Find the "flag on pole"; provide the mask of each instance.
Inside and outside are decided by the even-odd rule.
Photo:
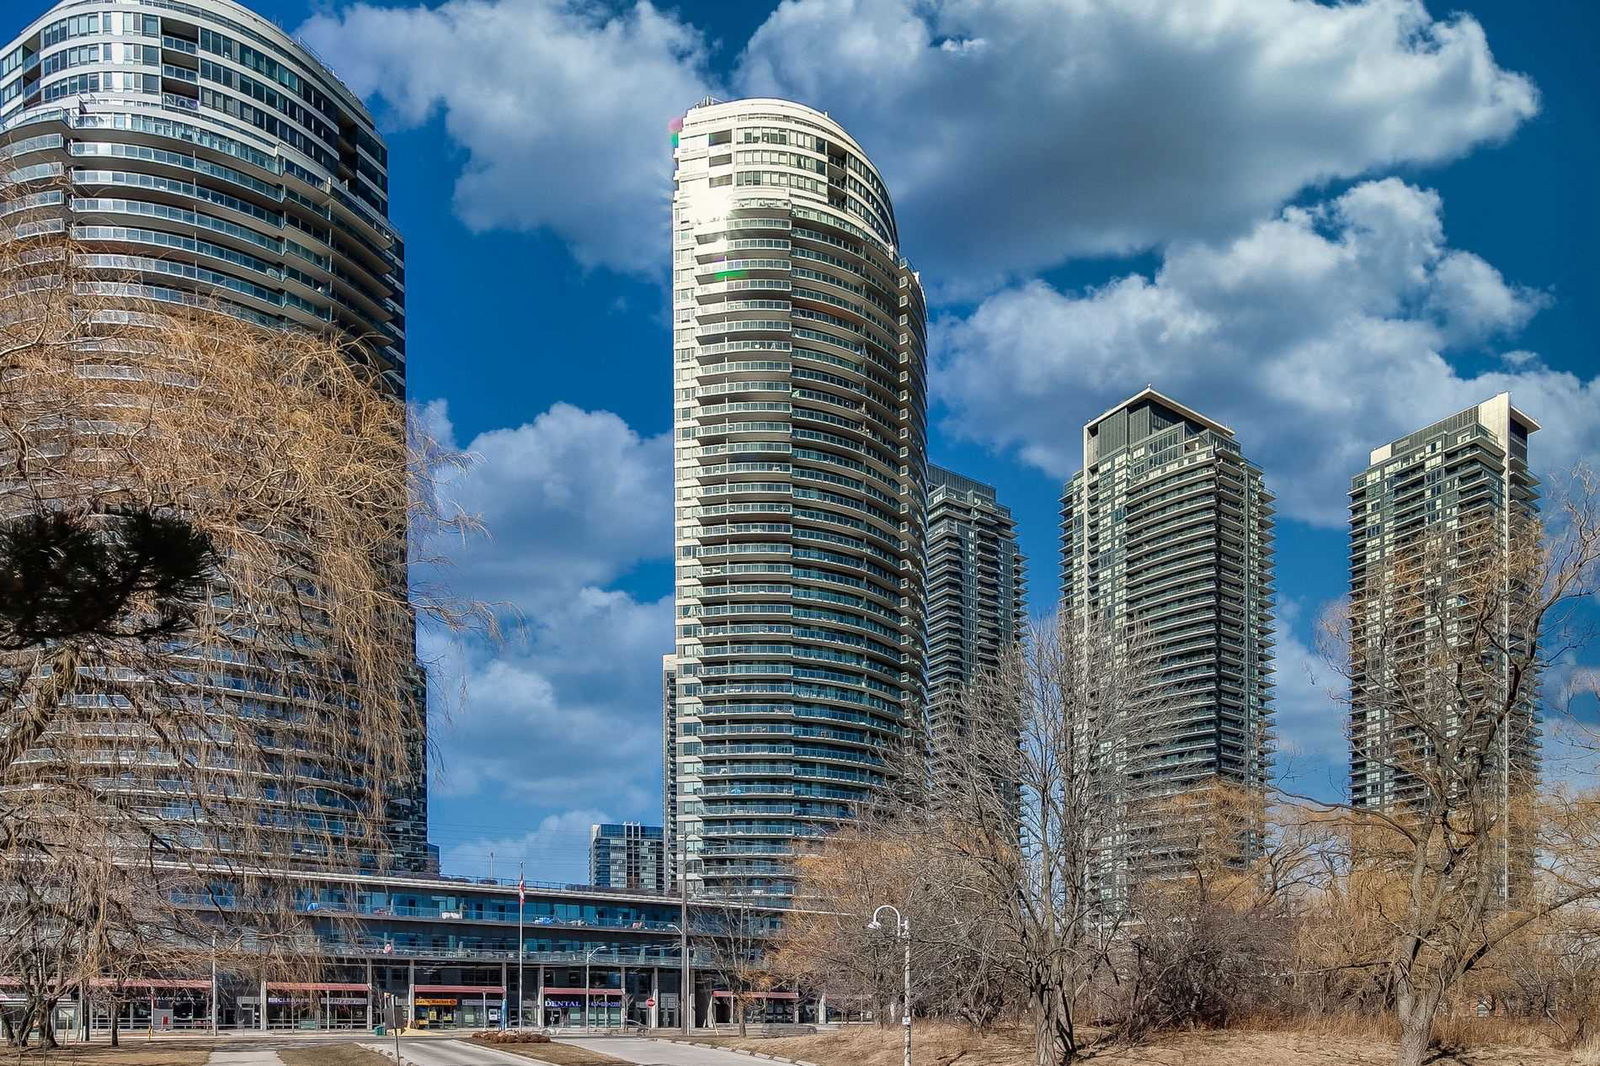
[[[517,883],[517,888],[519,904],[524,903],[526,894],[524,878],[519,871],[519,879]]]

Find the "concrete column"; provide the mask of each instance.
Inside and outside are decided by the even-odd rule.
[[[508,982],[508,965],[503,961],[501,967],[502,1009],[501,1013],[500,1028],[505,1029],[509,1026],[511,986]]]
[[[543,1028],[545,1019],[543,1003],[545,996],[546,977],[544,964],[540,963],[537,968],[536,998],[535,1005],[536,1028]]]
[[[801,1017],[800,1011],[801,1005],[798,995],[793,1002],[792,1011],[792,1023],[799,1024]]]
[[[410,1029],[415,1019],[415,958],[408,962],[408,992],[405,1019],[406,1023],[403,1028]]]
[[[819,1024],[825,1024],[827,1021],[827,1001],[825,991],[819,993],[817,1007],[817,1020]]]
[[[267,1021],[268,1009],[268,1002],[267,983],[264,976],[259,983],[259,991],[260,997],[258,1005],[258,1030],[265,1031],[268,1027]]]
[[[648,1008],[647,1023],[649,1028],[654,1029],[659,1027],[660,995],[659,967],[652,967],[651,972],[650,990],[649,997],[652,1005]]]
[[[374,979],[372,962],[369,957],[365,962],[367,988],[366,1017],[366,1026],[369,1030],[374,1028]]]

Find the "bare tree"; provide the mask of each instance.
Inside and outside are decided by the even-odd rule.
[[[1173,798],[1166,811],[1167,837],[1182,868],[1161,878],[1146,878],[1134,887],[1125,937],[1115,949],[1118,980],[1111,990],[1119,1036],[1136,1040],[1159,1030],[1193,1026],[1224,1027],[1245,1016],[1287,1010],[1286,982],[1297,966],[1296,935],[1307,897],[1321,885],[1328,834],[1323,820],[1293,808],[1269,809],[1265,794],[1217,782],[1209,788]]]
[[[1095,974],[1106,965],[1108,949],[1122,921],[1130,857],[1118,827],[1127,825],[1131,802],[1124,766],[1162,715],[1162,700],[1140,642],[1079,620],[1059,620],[1035,627],[1027,644],[968,687],[963,712],[969,729],[965,744],[954,758],[962,795],[948,806],[946,846],[972,881],[972,894],[988,902],[1032,1019],[1038,1066],[1053,1066],[1073,1060],[1083,1047],[1076,1007]]]
[[[911,922],[916,998],[910,1012],[954,1017],[978,1028],[989,1028],[1016,999],[1014,980],[1017,969],[989,902],[981,896],[977,870],[962,870],[962,859],[947,846],[949,830],[927,806],[916,806],[892,814],[870,815],[825,838],[815,852],[800,859],[797,897],[802,905],[785,918],[771,965],[776,972],[827,993],[834,1001],[869,1004],[882,1024],[901,1015],[894,1008],[902,994],[902,944],[882,932],[867,929],[868,919],[879,905],[892,904]]]
[[[712,991],[725,993],[730,1005],[730,1015],[741,1036],[747,1034],[749,1008],[773,988],[774,977],[768,951],[774,923],[769,912],[756,910],[736,900],[718,904],[709,903],[699,907],[694,937],[706,949],[707,962],[704,967],[723,988]],[[709,1014],[715,1028],[715,1004],[713,1000]]]
[[[410,462],[406,407],[362,343],[262,325],[86,266],[61,187],[48,181],[0,185],[0,601],[0,973],[27,975],[25,1039],[67,990],[123,981],[170,976],[205,964],[315,966],[315,958],[275,952],[235,931],[303,929],[294,877],[309,868],[376,869],[391,863],[390,812],[416,786],[425,723],[412,629],[419,610],[457,625],[482,616],[407,585],[408,528],[472,524],[433,508],[432,462]]]
[[[1359,758],[1387,783],[1386,801],[1347,811],[1351,846],[1349,880],[1376,912],[1383,932],[1365,963],[1378,968],[1402,1031],[1396,1062],[1414,1066],[1424,1061],[1439,1010],[1468,974],[1486,963],[1498,947],[1555,911],[1600,894],[1593,856],[1597,840],[1591,799],[1538,794],[1530,752],[1540,676],[1587,639],[1577,606],[1595,592],[1600,564],[1600,516],[1593,477],[1579,470],[1550,524],[1513,514],[1506,527],[1468,519],[1401,545],[1388,565],[1359,589],[1345,624],[1331,627],[1328,637],[1337,664],[1349,679]]]

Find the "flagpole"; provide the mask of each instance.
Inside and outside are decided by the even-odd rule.
[[[517,995],[516,1005],[517,1009],[517,1026],[519,1030],[524,1028],[523,969],[525,940],[524,935],[525,885],[523,869],[523,863],[519,860],[518,900],[517,979],[516,983]]]

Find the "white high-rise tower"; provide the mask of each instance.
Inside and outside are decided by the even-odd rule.
[[[705,894],[789,896],[794,886],[790,856],[805,842],[848,818],[885,784],[906,729],[921,711],[924,665],[922,563],[925,466],[925,311],[919,279],[899,253],[894,217],[883,182],[859,145],[827,115],[790,101],[755,99],[696,106],[674,132],[673,271],[677,605],[675,720],[677,824],[693,889]]]

